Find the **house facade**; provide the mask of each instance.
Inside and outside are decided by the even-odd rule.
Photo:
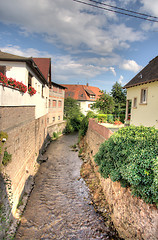
[[[51,86],[49,92],[49,114],[48,125],[50,126],[52,124],[57,123],[63,121],[64,103],[65,89],[66,88],[62,86],[53,82],[52,81]]]
[[[153,59],[152,59],[147,66],[140,71],[135,77],[124,86],[127,90],[127,94],[126,115],[126,122],[127,122],[136,126],[144,125],[145,126],[154,126],[158,129],[158,113],[157,109],[158,99],[158,93],[157,95],[158,89],[158,57],[157,57]]]
[[[65,98],[71,97],[72,98],[78,101],[79,106],[80,106],[81,111],[85,116],[88,112],[89,111],[95,111],[90,109],[93,103],[99,98],[100,93],[100,89],[97,87],[89,86],[88,84],[86,85],[74,85],[68,84],[66,85],[61,85],[65,87],[66,87],[65,92]]]

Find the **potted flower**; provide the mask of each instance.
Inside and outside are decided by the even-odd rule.
[[[29,86],[28,91],[31,96],[37,93],[36,92],[36,91],[33,87]]]

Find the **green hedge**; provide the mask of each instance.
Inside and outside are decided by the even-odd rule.
[[[131,191],[133,195],[141,198],[147,203],[154,203],[158,206],[158,131],[153,127],[145,127],[141,126],[139,127],[132,126],[128,127],[122,128],[114,134],[106,141],[102,144],[98,152],[95,156],[95,161],[99,166],[99,170],[101,174],[104,178],[110,177],[112,181],[119,181],[123,187],[130,187]]]
[[[97,117],[98,121],[101,122],[107,122],[107,114],[98,114]]]

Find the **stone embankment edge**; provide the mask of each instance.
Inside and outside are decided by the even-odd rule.
[[[26,185],[25,188],[28,189],[24,191],[24,194],[22,194],[22,198],[20,200],[22,204],[18,207],[17,206],[16,217],[13,221],[9,228],[9,229],[6,236],[6,240],[14,239],[14,237],[16,233],[18,227],[21,221],[21,216],[22,218],[23,212],[24,212],[27,205],[28,200],[32,191],[34,187],[35,179],[36,175],[38,172],[41,163],[45,162],[49,159],[48,158],[44,156],[45,151],[46,153],[47,148],[51,142],[52,141],[56,139],[51,140],[51,139],[49,136],[45,141],[45,142],[42,148],[42,153],[40,153],[37,159],[36,170],[36,172],[34,176],[31,176],[31,177],[27,183],[27,187]],[[60,137],[64,134],[62,134],[58,136]]]
[[[143,200],[136,197],[132,196],[129,188],[122,188],[119,182],[112,182],[111,179],[103,179],[98,171],[98,167],[94,161],[94,156],[99,149],[100,144],[110,137],[112,133],[110,131],[108,134],[108,129],[104,130],[97,124],[94,120],[90,119],[89,126],[87,133],[83,140],[81,141],[80,145],[86,152],[90,158],[96,174],[100,181],[100,185],[101,185],[110,209],[112,213],[111,218],[114,224],[114,225],[118,232],[120,237],[131,240],[135,239],[138,240],[158,240],[158,209],[154,205],[150,204],[146,204]]]

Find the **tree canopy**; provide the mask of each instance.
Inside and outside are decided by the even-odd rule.
[[[119,117],[119,115],[123,113],[124,114],[125,114],[126,106],[126,90],[123,89],[120,83],[116,82],[112,87],[111,92],[112,93],[110,93],[114,100],[115,104],[114,111],[115,115]]]
[[[79,130],[81,121],[82,121],[83,115],[80,110],[80,107],[78,103],[75,99],[68,97],[70,98],[66,98],[64,102],[64,117],[66,118],[67,122],[66,128],[65,131],[67,133],[72,132],[77,130],[77,131]]]
[[[104,91],[102,90],[100,95],[99,98],[99,100],[98,98],[94,104],[93,103],[92,109],[98,108],[99,109],[101,113],[108,114],[113,112],[114,110],[114,104],[115,104],[112,96],[104,90]]]

